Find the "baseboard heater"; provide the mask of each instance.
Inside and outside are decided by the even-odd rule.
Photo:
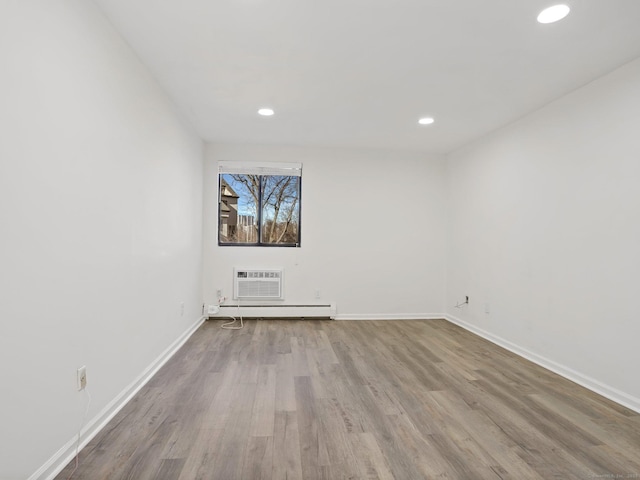
[[[335,319],[336,313],[336,304],[290,305],[248,304],[240,304],[240,314],[245,318],[328,318]],[[210,317],[222,317],[237,316],[239,307],[235,304],[224,304],[219,306],[219,311],[214,315],[210,315]]]

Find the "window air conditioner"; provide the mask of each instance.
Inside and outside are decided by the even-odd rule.
[[[234,284],[233,298],[237,300],[241,300],[245,299],[250,300],[264,299],[279,300],[283,300],[283,269],[250,269],[234,268]]]

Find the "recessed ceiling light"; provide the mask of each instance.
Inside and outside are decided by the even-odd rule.
[[[570,11],[570,7],[566,5],[562,4],[558,4],[545,9],[538,15],[537,20],[540,23],[544,24],[553,23],[558,21],[564,18],[568,15]]]
[[[258,114],[262,116],[270,116],[274,115],[274,110],[270,108],[262,108],[258,110]]]
[[[418,123],[422,125],[428,125],[434,123],[434,119],[431,117],[424,117],[419,119]]]

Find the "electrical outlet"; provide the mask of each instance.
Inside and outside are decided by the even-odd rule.
[[[83,366],[77,369],[77,385],[78,391],[80,391],[86,388],[87,382],[87,377],[86,366]]]
[[[315,298],[320,300],[321,296],[320,290],[315,290]]]
[[[489,303],[485,303],[484,307],[485,313],[485,314],[489,314],[490,312],[490,305]]]
[[[216,294],[218,299],[222,297],[223,296],[222,293],[223,292],[222,289],[218,289],[216,292]]]

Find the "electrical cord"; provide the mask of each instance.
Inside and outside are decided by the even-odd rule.
[[[78,431],[75,456],[75,466],[74,468],[67,478],[67,480],[70,480],[71,478],[78,468],[79,464],[79,458],[80,442],[82,429],[85,425],[90,405],[91,405],[91,396],[87,388],[85,386],[84,390],[87,397],[87,403],[83,417]]]
[[[462,306],[470,304],[469,303],[468,297],[464,302],[459,303],[454,306],[456,308],[462,308]]]
[[[222,325],[221,324],[221,328],[226,329],[236,330],[243,329],[244,325],[243,324],[243,318],[240,311],[240,305],[238,302],[237,307],[238,312],[237,314],[240,319],[240,324],[234,326],[237,320],[236,317],[230,316],[233,320]]]

